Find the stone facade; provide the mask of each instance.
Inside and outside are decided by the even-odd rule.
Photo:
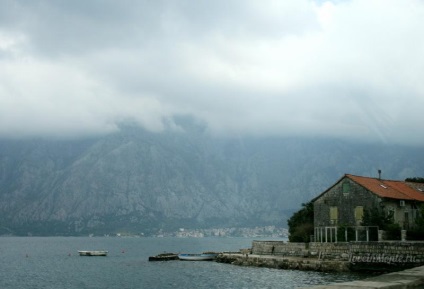
[[[399,224],[401,228],[407,230],[412,228],[415,224],[415,219],[418,213],[417,207],[414,202],[385,199],[383,203],[386,214],[392,214],[394,222]]]
[[[380,207],[381,199],[377,196],[348,178],[346,176],[323,194],[314,200],[314,227],[335,226],[358,226],[362,220],[360,213],[360,209],[362,206],[362,215],[365,210],[369,210],[373,207]]]

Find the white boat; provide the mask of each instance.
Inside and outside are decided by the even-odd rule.
[[[180,260],[195,261],[201,261],[214,260],[217,256],[219,254],[215,253],[203,253],[199,254],[179,254],[178,257]]]
[[[92,250],[88,251],[78,251],[79,255],[82,256],[107,256],[108,252],[109,251],[97,250]]]

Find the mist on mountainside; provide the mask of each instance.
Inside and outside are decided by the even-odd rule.
[[[200,126],[186,123],[183,131],[166,130],[160,133],[149,132],[135,126],[123,126],[120,131],[105,136],[70,140],[9,140],[0,140],[0,234],[15,235],[52,235],[111,234],[119,232],[143,233],[147,235],[162,230],[175,230],[179,228],[246,227],[270,225],[286,228],[286,221],[300,206],[326,189],[345,173],[376,177],[378,168],[383,171],[382,178],[403,180],[407,177],[422,176],[424,171],[424,154],[422,148],[381,144],[361,143],[334,139],[298,137],[243,137],[221,138],[209,136]]]

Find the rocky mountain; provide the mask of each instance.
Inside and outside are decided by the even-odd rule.
[[[173,230],[180,227],[193,228],[269,225],[286,226],[286,221],[301,205],[326,189],[345,173],[377,177],[377,170],[382,169],[384,178],[401,179],[408,177],[422,177],[424,173],[424,148],[398,146],[383,144],[368,144],[329,139],[299,138],[222,138],[212,137],[197,127],[186,127],[186,131],[154,133],[134,127],[124,127],[119,132],[101,137],[72,140],[0,140],[0,235],[8,234],[21,235],[48,235],[109,234],[120,232],[143,233],[147,234],[161,230]]]

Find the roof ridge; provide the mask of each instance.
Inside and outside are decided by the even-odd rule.
[[[406,181],[399,180],[385,179],[380,178],[376,177],[361,176],[357,175],[349,174],[345,174],[345,176],[350,177],[350,176],[353,177],[363,178],[370,179],[378,180],[383,182],[384,181],[397,182],[406,183]]]
[[[397,182],[402,183],[406,183],[406,181],[398,180],[385,180],[383,181]]]

